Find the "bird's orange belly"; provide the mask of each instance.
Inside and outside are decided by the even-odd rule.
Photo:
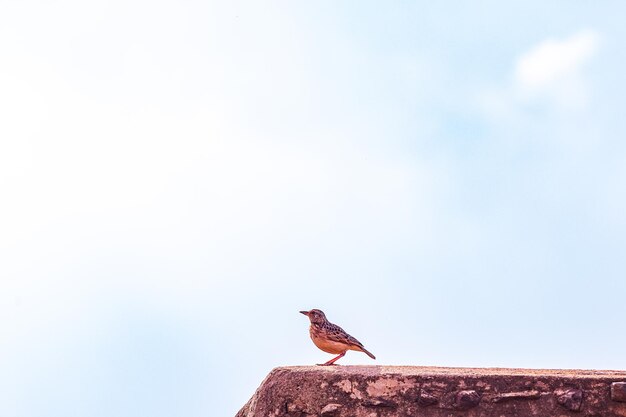
[[[322,337],[316,336],[318,335],[311,334],[311,338],[316,346],[323,351],[328,353],[335,354],[339,354],[346,351],[350,349],[350,346],[346,344],[329,340]]]

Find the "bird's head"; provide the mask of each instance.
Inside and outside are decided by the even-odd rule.
[[[299,312],[307,316],[312,324],[319,324],[323,323],[327,321],[325,314],[321,310],[317,309],[313,309],[309,311],[301,311]]]

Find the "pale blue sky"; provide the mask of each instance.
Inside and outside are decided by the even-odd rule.
[[[626,90],[625,7],[619,2],[336,2],[60,1],[5,1],[0,6],[0,384],[0,415],[10,417],[233,416],[273,366],[320,363],[330,358],[311,344],[302,309],[319,308],[368,346],[378,361],[352,351],[340,363],[624,369],[626,269]]]

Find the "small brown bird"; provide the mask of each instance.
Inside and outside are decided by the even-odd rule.
[[[323,312],[318,309],[313,309],[309,311],[299,311],[310,318],[310,336],[316,346],[323,351],[332,354],[338,354],[338,356],[321,365],[325,366],[331,365],[346,354],[347,350],[351,350],[364,352],[374,360],[375,356],[364,348],[363,344],[343,330],[342,328],[329,322]]]

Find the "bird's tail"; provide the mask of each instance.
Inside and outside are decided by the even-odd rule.
[[[374,355],[363,347],[361,347],[361,350],[365,353],[371,358],[375,360],[377,358]]]

